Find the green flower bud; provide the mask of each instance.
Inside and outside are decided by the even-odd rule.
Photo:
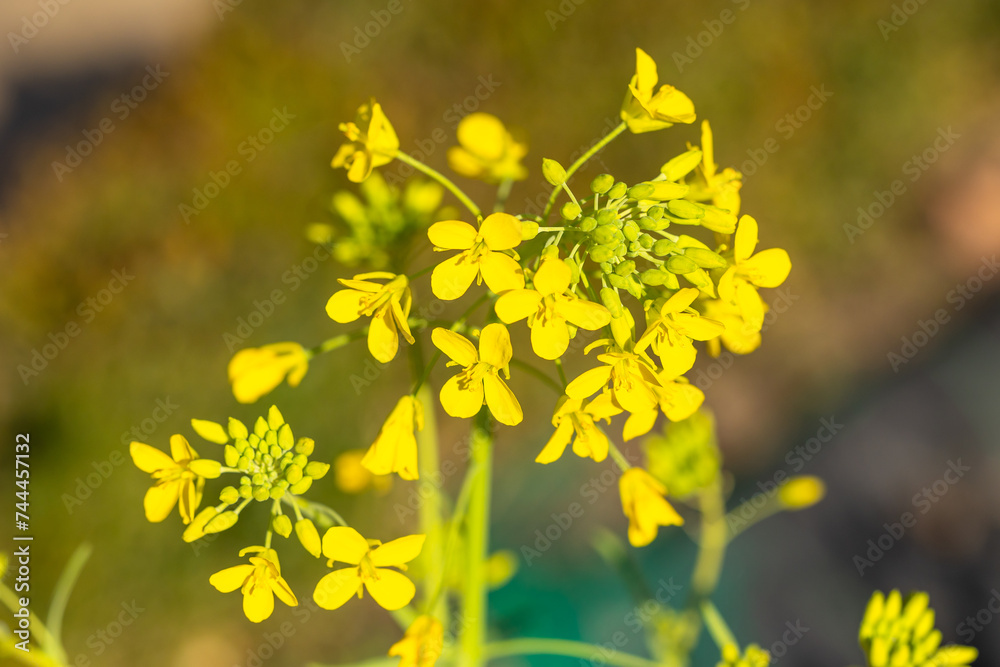
[[[664,214],[664,209],[660,206],[652,206],[646,211],[647,215],[655,220],[660,220]]]
[[[245,455],[240,457],[235,467],[236,467],[240,470],[245,471],[249,470],[251,459]]]
[[[293,463],[293,464],[289,466],[285,472],[285,479],[292,484],[296,483],[301,480],[303,475],[301,466]]]
[[[282,415],[276,406],[272,405],[269,409],[267,419],[268,425],[271,430],[277,431],[281,426],[285,424],[285,421]]]
[[[284,496],[286,492],[286,489],[281,487],[276,486],[272,486],[269,490],[269,500],[277,500]]]
[[[264,438],[269,429],[269,427],[267,423],[263,417],[258,417],[254,425],[254,434],[260,438]]]
[[[611,273],[614,267],[609,260],[605,262],[600,263],[600,268],[603,273]]]
[[[628,248],[626,244],[620,243],[614,250],[614,257],[624,257],[628,252]]]
[[[192,428],[204,439],[217,444],[225,444],[230,439],[224,428],[219,424],[215,422],[206,420],[191,419]]]
[[[737,223],[737,219],[735,215],[717,207],[706,205],[701,205],[705,215],[701,220],[701,225],[708,230],[724,234],[730,234],[734,233]]]
[[[213,519],[218,513],[215,507],[206,507],[198,513],[182,534],[182,539],[186,542],[191,542],[202,537],[205,533],[204,529],[207,523]]]
[[[614,273],[620,276],[626,276],[630,275],[634,272],[635,268],[635,262],[631,260],[626,260],[621,262],[615,266]]]
[[[640,232],[639,226],[633,220],[629,220],[624,223],[622,231],[626,239],[631,242],[636,240]]]
[[[643,284],[651,286],[660,286],[664,284],[664,274],[658,269],[649,269],[640,273],[640,280]]]
[[[308,477],[303,477],[300,481],[292,485],[288,490],[292,493],[298,495],[305,493],[310,487],[312,483],[312,478]]]
[[[667,162],[661,167],[660,172],[665,176],[668,181],[678,181],[695,169],[702,160],[702,151],[698,149],[694,149],[686,152],[673,158]]]
[[[561,209],[561,215],[563,219],[571,221],[580,216],[581,212],[581,207],[576,203],[571,201],[564,204]]]
[[[612,243],[615,239],[614,231],[616,231],[612,225],[606,225],[605,226],[599,227],[593,232],[592,237],[595,243],[602,245],[607,245]]]
[[[241,455],[245,454],[250,447],[249,443],[246,438],[242,438],[235,441],[235,447],[238,453]]]
[[[627,191],[627,185],[623,182],[618,182],[607,192],[607,196],[611,199],[618,199],[624,197]]]
[[[542,173],[547,182],[554,186],[558,187],[565,183],[566,179],[566,171],[557,161],[547,158],[543,158],[542,165]]]
[[[521,222],[521,237],[522,241],[527,241],[536,237],[539,232],[539,225],[536,221],[526,220]]]
[[[610,248],[600,245],[589,249],[589,255],[592,260],[598,263],[602,263],[607,261],[613,257],[613,252]]]
[[[588,232],[593,231],[597,227],[597,223],[595,218],[591,216],[583,217],[578,226],[581,231]]]
[[[321,555],[321,540],[315,526],[311,520],[307,519],[301,519],[295,523],[295,532],[300,542],[307,551],[312,555],[318,559]]]
[[[321,479],[326,475],[330,468],[330,464],[317,461],[310,461],[303,470],[304,474],[314,479]]]
[[[596,219],[598,226],[613,225],[617,220],[617,213],[610,209],[602,209],[596,212]]]
[[[710,269],[723,268],[727,267],[727,262],[723,257],[714,252],[701,248],[693,247],[689,247],[684,250],[684,256],[690,259],[697,265],[702,268]]]
[[[282,448],[276,444],[271,446],[268,452],[272,460],[276,461],[282,456],[283,452]]]
[[[704,217],[706,211],[701,206],[687,200],[679,199],[668,201],[666,206],[670,213],[680,218],[687,219],[700,219]]]
[[[605,194],[614,185],[614,178],[612,175],[604,173],[594,178],[590,185],[591,191],[596,194]]]
[[[227,467],[237,467],[240,456],[238,450],[232,445],[227,444],[224,449],[224,460]]]
[[[609,287],[603,287],[600,292],[600,298],[603,305],[609,310],[613,317],[620,317],[622,314],[623,306],[617,291]]]
[[[239,488],[239,492],[240,498],[245,499],[250,499],[253,494],[253,488],[249,485],[241,485]]]
[[[291,521],[288,516],[281,514],[283,515],[277,515],[272,517],[272,529],[278,534],[286,538],[291,534],[292,528]]]
[[[628,196],[633,199],[639,200],[644,199],[648,199],[653,193],[655,189],[652,183],[640,183],[635,185],[634,185],[628,189]]]
[[[292,433],[290,425],[285,424],[280,427],[277,436],[277,443],[282,450],[290,450],[294,445],[294,437]]]
[[[256,501],[261,502],[265,501],[270,500],[270,490],[263,486],[257,486],[253,488],[253,497]]]
[[[697,264],[685,256],[681,255],[671,255],[666,261],[665,267],[669,272],[677,274],[688,274],[698,269]]]
[[[637,241],[643,250],[649,250],[654,246],[655,240],[649,234],[645,234],[645,233],[640,235]]]
[[[611,286],[620,289],[629,290],[629,283],[628,279],[615,273],[612,273],[607,276],[608,281]]]
[[[674,242],[668,239],[658,239],[653,246],[653,254],[660,256],[664,256],[674,252],[679,252],[680,250]]]
[[[268,431],[264,437],[263,441],[267,446],[265,450],[278,445],[277,433],[274,431]]]
[[[220,493],[220,502],[231,504],[238,502],[240,498],[240,494],[239,490],[232,486],[225,486]]]
[[[257,450],[261,441],[261,438],[255,434],[251,434],[248,439],[248,443],[251,448]]]
[[[305,454],[301,454],[301,453],[294,456],[292,460],[292,463],[298,466],[303,469],[308,462],[308,458]]]
[[[294,451],[298,454],[308,456],[313,453],[315,444],[312,438],[300,438],[297,443]]]
[[[230,528],[238,522],[238,515],[233,511],[227,511],[219,514],[210,519],[204,527],[203,532],[209,534],[221,532]]]
[[[247,438],[248,432],[247,428],[243,423],[238,420],[233,418],[229,418],[228,425],[228,431],[230,436],[234,439],[243,439]]]

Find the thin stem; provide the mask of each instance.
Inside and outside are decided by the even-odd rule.
[[[56,643],[61,647],[61,631],[63,618],[70,595],[81,572],[92,552],[92,547],[85,543],[78,546],[71,556],[60,576],[54,590],[47,618],[49,630]]]
[[[592,157],[626,129],[626,124],[622,122],[596,143],[567,169],[566,174],[566,181],[568,181],[576,171]],[[541,216],[543,221],[548,219],[549,214],[561,189],[557,187],[552,191]]]
[[[631,465],[620,450],[614,443],[609,441],[609,452],[612,458],[621,469],[623,472],[630,469]]]
[[[568,384],[567,377],[566,377],[561,358],[556,358],[555,362],[560,380],[563,386],[563,390]]]
[[[346,334],[342,334],[328,339],[317,346],[306,350],[310,358],[339,348],[344,346],[351,342],[367,336],[367,326],[364,329]]]
[[[569,640],[538,638],[520,638],[490,643],[484,647],[484,653],[487,660],[519,655],[555,655],[578,658],[587,661],[600,661],[618,667],[658,667],[659,663],[633,655],[617,652],[607,655],[607,649],[591,644]]]
[[[503,212],[510,194],[514,181],[510,179],[504,179],[499,185],[495,204],[493,210],[495,212]]]
[[[692,602],[699,602],[703,598],[707,598],[716,588],[721,572],[727,541],[728,531],[725,519],[725,508],[722,494],[721,481],[717,478],[711,485],[700,492],[700,503],[702,515],[702,529],[699,541],[699,551],[692,579],[692,595],[698,598]]]
[[[478,218],[482,217],[481,209],[459,188],[452,181],[436,170],[430,167],[401,151],[397,151],[396,158],[422,172],[438,182],[454,194],[470,212]]]
[[[706,599],[702,601],[699,608],[709,633],[721,652],[726,645],[732,644],[738,646],[736,639],[721,614],[712,602]]]
[[[427,599],[440,589],[445,570],[444,532],[442,528],[442,504],[439,469],[438,433],[432,391],[428,385],[423,385],[418,391],[416,398],[421,404],[423,415],[423,429],[416,434],[418,453],[418,471],[423,485],[429,485],[428,493],[422,494],[423,502],[420,506],[419,517],[420,530],[426,537],[426,542],[422,551],[427,565],[427,576],[424,582],[424,594]],[[433,617],[441,621],[445,621],[447,609],[443,601],[437,602],[427,609]]]
[[[489,546],[490,505],[492,474],[492,436],[488,429],[489,411],[483,407],[476,421],[477,425],[472,440],[472,465],[478,469],[475,482],[472,488],[467,516],[466,547],[467,547],[462,598],[462,610],[464,625],[459,641],[459,667],[479,667],[483,661],[482,654],[487,632],[487,597],[486,564]]]

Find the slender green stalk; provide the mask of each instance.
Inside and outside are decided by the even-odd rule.
[[[622,122],[596,143],[570,166],[566,171],[566,182],[570,179],[580,167],[626,129],[626,124]],[[560,187],[554,187],[541,216],[543,221],[548,219],[549,214],[561,189]]]
[[[439,472],[439,452],[438,433],[432,392],[430,386],[425,384],[418,390],[416,397],[423,409],[423,429],[416,434],[418,453],[418,470],[422,485],[429,487],[428,492],[421,494],[423,501],[420,507],[419,516],[420,532],[427,536],[423,551],[427,565],[427,577],[424,583],[424,595],[429,600],[441,587],[441,582],[444,575],[445,546],[444,541],[445,536],[442,524],[442,502]],[[435,601],[432,607],[426,611],[441,622],[446,620],[447,611],[444,598]]]
[[[514,181],[510,179],[504,179],[499,185],[493,212],[503,212],[510,194]]]
[[[479,667],[483,662],[483,652],[487,631],[487,601],[486,560],[488,556],[492,470],[492,434],[488,431],[489,411],[483,407],[476,421],[476,430],[473,434],[471,445],[471,463],[477,470],[477,478],[471,491],[466,524],[466,556],[462,602],[463,627],[459,641],[459,667]]]
[[[692,577],[692,595],[696,598],[693,602],[698,603],[703,598],[707,598],[716,588],[721,572],[727,541],[728,531],[725,519],[725,508],[721,485],[721,480],[717,478],[712,484],[700,492],[700,501],[702,516],[702,527],[699,543],[699,551]]]
[[[435,180],[455,195],[469,211],[478,218],[482,217],[481,209],[459,188],[449,179],[439,172],[401,151],[397,151],[396,158],[420,171]]]
[[[623,472],[630,469],[632,467],[623,454],[615,444],[609,440],[609,452],[612,458]]]
[[[70,595],[81,572],[92,552],[92,546],[86,543],[78,546],[69,559],[56,584],[51,601],[47,618],[48,626],[51,635],[57,644],[61,647],[62,637],[61,633],[63,617]]]
[[[487,644],[484,648],[484,653],[487,660],[519,655],[556,655],[577,658],[587,661],[597,661],[618,667],[659,667],[659,663],[633,655],[617,652],[607,655],[608,651],[602,647],[586,643],[568,640],[537,638],[520,638]]]
[[[706,599],[701,602],[700,607],[701,615],[710,634],[721,652],[726,645],[732,644],[738,646],[736,639],[719,611],[711,601]]]
[[[58,639],[54,637],[42,620],[29,608],[28,615],[33,633],[38,637],[39,644],[45,654],[61,665],[67,664],[67,657]],[[7,585],[0,584],[0,602],[13,613],[21,609],[18,596]]]
[[[328,339],[317,346],[306,350],[310,358],[342,347],[349,343],[367,336],[368,329],[366,326],[364,329],[346,334],[342,334]]]

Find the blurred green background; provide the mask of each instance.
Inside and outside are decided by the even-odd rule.
[[[328,164],[341,139],[336,126],[372,95],[381,102],[408,152],[419,150],[442,169],[458,116],[479,107],[528,134],[533,177],[517,185],[509,202],[515,212],[547,191],[537,168],[543,155],[568,162],[615,121],[639,45],[658,61],[661,81],[683,89],[715,130],[717,162],[744,170],[743,207],[761,223],[762,247],[787,247],[795,265],[784,294],[792,305],[769,326],[761,349],[728,369],[707,390],[728,465],[750,490],[815,430],[818,416],[843,413],[896,380],[887,356],[999,247],[1000,6],[987,0],[952,3],[710,1],[701,3],[522,2],[424,3],[401,0],[401,10],[365,44],[357,37],[385,2],[122,2],[66,4],[26,43],[1,49],[0,184],[0,418],[5,476],[9,472],[15,432],[32,434],[33,599],[45,606],[62,565],[79,542],[90,542],[95,552],[70,603],[65,632],[68,651],[97,665],[204,667],[243,665],[287,621],[295,630],[266,665],[345,662],[381,655],[400,634],[385,612],[366,603],[305,619],[282,607],[259,628],[241,617],[238,596],[218,594],[206,581],[262,532],[250,521],[198,548],[182,543],[176,514],[159,526],[144,522],[141,501],[148,479],[126,460],[131,428],[162,449],[173,432],[191,434],[188,419],[255,418],[274,400],[298,434],[314,437],[324,458],[369,444],[408,374],[403,362],[390,365],[360,392],[344,380],[371,367],[360,347],[316,360],[298,390],[284,386],[255,406],[236,405],[226,380],[227,334],[278,289],[287,299],[244,341],[248,347],[288,339],[312,345],[342,330],[322,310],[346,269],[329,261],[298,275],[312,249],[303,232],[309,222],[332,222],[329,195],[351,184]],[[626,589],[587,545],[598,524],[625,531],[614,489],[540,559],[493,596],[496,630],[508,634],[549,634],[606,643],[632,608]],[[535,382],[514,376],[513,386],[527,408],[525,427],[500,437],[494,545],[518,550],[579,495],[580,485],[604,469],[576,459],[545,468],[531,462],[549,434],[550,401]],[[829,605],[830,586],[803,570],[762,566],[797,548],[794,533],[734,543],[724,604],[742,640],[770,644],[787,621]],[[790,665],[858,662],[852,633],[871,588],[871,578],[854,582],[833,610],[810,617],[811,633],[783,659]],[[623,136],[589,165],[580,181],[606,170],[635,183],[699,137],[696,125],[643,136]],[[315,491],[367,534],[403,534],[392,506],[406,502],[413,487],[397,481],[389,495],[344,496],[330,479]],[[664,538],[636,556],[651,578],[686,576],[692,554],[687,538]],[[281,553],[288,580],[304,600],[322,567],[296,547]],[[233,159],[242,167],[200,213],[186,220],[180,211]],[[963,563],[985,560],[999,524],[992,499],[977,496],[984,538]],[[81,328],[35,377],[18,371],[72,322]],[[929,347],[944,351],[992,297],[979,295]],[[37,3],[16,1],[0,9],[2,33],[19,32]],[[766,617],[760,591],[799,591],[801,606]],[[907,163],[950,129],[959,135],[924,170]],[[99,311],[85,303],[109,286],[115,270],[135,277]],[[111,643],[98,636],[132,603],[144,611]],[[101,141],[70,171],[52,166],[89,135]],[[248,145],[277,110],[288,116],[287,126],[258,149]],[[461,441],[464,424],[443,418],[444,444]],[[146,95],[131,108],[121,98],[146,78]],[[874,212],[871,227],[855,235],[860,207]],[[822,521],[822,513],[798,515],[792,529]],[[815,90],[825,90],[823,103],[804,107]],[[491,192],[472,183],[468,190],[486,201]],[[430,138],[440,127],[450,138],[442,145]],[[883,215],[871,205],[893,196]],[[995,472],[995,441],[985,467]],[[978,393],[988,407],[996,392]],[[418,283],[417,303],[430,292]],[[957,607],[955,619],[977,609]]]

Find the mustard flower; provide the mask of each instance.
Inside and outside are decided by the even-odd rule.
[[[398,667],[433,667],[442,652],[443,646],[443,627],[440,621],[428,615],[420,615],[412,622],[406,631],[404,638],[395,643],[389,650],[388,655],[401,657]]]
[[[171,456],[146,444],[133,441],[130,445],[130,453],[134,463],[139,469],[152,475],[155,483],[147,492],[144,499],[144,509],[147,520],[151,522],[161,522],[169,515],[175,505],[179,505],[179,511],[184,523],[190,524],[201,502],[205,479],[214,479],[221,475],[221,465],[218,461],[199,458],[184,436],[176,434],[170,437]]]
[[[673,377],[685,372],[693,366],[696,353],[692,340],[706,341],[716,338],[726,330],[722,323],[703,317],[690,306],[700,293],[697,288],[685,288],[678,291],[663,304],[659,311],[659,315],[648,327],[636,344],[636,349],[641,351],[650,346],[659,358],[663,369]]]
[[[478,353],[474,344],[460,334],[441,328],[435,328],[432,333],[432,341],[450,360],[448,366],[460,366],[462,370],[446,382],[440,392],[440,401],[446,412],[453,417],[468,418],[475,416],[485,402],[496,419],[501,423],[512,426],[521,422],[523,413],[516,397],[500,376],[501,371],[509,380],[509,363],[512,357],[512,348],[508,331],[502,324],[492,323],[483,328],[480,336]]]
[[[432,274],[432,291],[439,299],[450,300],[457,299],[464,295],[474,280],[485,281],[490,290],[498,294],[510,289],[524,288],[523,272],[517,260],[502,251],[513,250],[522,241],[522,222],[507,213],[494,213],[483,220],[478,231],[466,222],[455,220],[441,221],[433,224],[428,230],[428,238],[438,251],[447,250],[461,250],[462,252],[444,261],[435,267]]]
[[[571,398],[582,399],[590,396],[610,384],[611,395],[616,405],[631,413],[644,411],[655,407],[658,402],[658,397],[654,390],[661,382],[650,359],[641,353],[627,352],[617,348],[596,357],[603,365],[584,372],[566,386],[566,394]],[[609,341],[598,341],[588,346],[587,350],[599,345],[605,344]]]
[[[609,393],[602,393],[592,400],[571,398],[564,396],[560,399],[552,419],[556,430],[542,451],[534,461],[545,464],[558,460],[572,440],[574,453],[580,457],[591,458],[597,463],[606,459],[609,449],[609,440],[596,423],[602,419],[610,423],[611,417],[621,413],[621,409],[614,405]]]
[[[378,103],[373,100],[359,107],[355,122],[340,123],[339,128],[351,142],[340,146],[331,163],[333,168],[343,167],[347,169],[349,181],[361,183],[370,176],[374,167],[384,166],[394,160],[399,148],[399,140],[391,124]]]
[[[633,412],[627,420],[623,430],[623,440],[627,441],[647,433],[652,429],[660,411],[671,421],[676,422],[686,419],[695,413],[701,406],[705,397],[702,391],[682,378],[670,378],[666,372],[660,372],[659,383],[652,388],[657,398],[657,405],[645,410]]]
[[[758,241],[758,226],[756,220],[747,214],[740,218],[735,235],[733,251],[733,264],[718,281],[719,297],[738,306],[742,319],[757,332],[762,328],[764,315],[764,304],[756,288],[771,288],[780,286],[787,277],[791,268],[790,258],[785,250],[780,248],[772,248],[753,254]]]
[[[589,330],[598,330],[611,322],[611,314],[605,306],[576,297],[568,292],[572,275],[570,267],[561,259],[551,256],[543,260],[533,279],[534,289],[513,289],[501,294],[495,305],[496,313],[501,320],[508,324],[527,318],[531,333],[532,349],[541,358],[551,360],[560,358],[568,348],[570,337],[568,322],[577,327]]]
[[[884,667],[902,665],[909,667],[966,667],[974,662],[978,656],[977,648],[960,645],[941,645],[943,633],[935,628],[935,611],[929,607],[929,595],[924,592],[913,592],[904,599],[898,590],[893,590],[887,596],[878,590],[872,595],[862,620],[859,631],[859,641],[871,667]]]
[[[720,171],[714,160],[714,144],[712,131],[708,120],[703,120],[701,126],[701,145],[702,159],[695,172],[694,177],[688,181],[690,197],[698,201],[711,201],[713,205],[728,212],[734,216],[739,214],[741,203],[740,190],[742,186],[742,173],[728,167]]]
[[[460,145],[450,148],[447,155],[449,165],[453,171],[467,177],[497,183],[507,180],[522,180],[527,177],[528,171],[520,162],[527,152],[526,144],[517,142],[499,119],[489,113],[475,112],[464,117],[460,122],[457,129],[457,137]]]
[[[309,352],[299,344],[291,341],[266,345],[259,348],[250,348],[239,351],[231,360],[228,366],[228,375],[234,396],[241,403],[248,404],[254,402],[274,389],[285,379],[291,387],[297,387],[308,370]]]
[[[762,340],[760,330],[755,329],[744,321],[738,307],[732,303],[719,299],[704,302],[701,306],[706,317],[722,323],[726,329],[717,338],[709,341],[707,347],[711,356],[718,356],[721,351],[720,344],[733,353],[743,355],[752,352],[760,347]],[[767,308],[765,303],[765,313]]]
[[[398,350],[400,332],[409,344],[413,344],[414,340],[408,325],[408,320],[412,299],[406,276],[385,272],[374,272],[356,275],[353,279],[338,279],[347,288],[332,295],[325,306],[329,317],[339,323],[350,323],[364,316],[371,316],[367,340],[369,350],[374,358],[382,363],[387,363],[394,358]],[[384,285],[371,279],[388,280]]]
[[[240,588],[243,595],[243,611],[247,618],[254,623],[258,623],[268,618],[273,613],[275,595],[287,605],[293,607],[299,605],[296,597],[280,573],[280,566],[276,552],[272,549],[257,546],[245,548],[239,552],[240,558],[249,553],[259,554],[249,558],[250,563],[238,565],[219,571],[210,577],[210,584],[222,593],[228,593]]]
[[[417,445],[415,433],[423,429],[423,411],[420,401],[413,396],[408,395],[401,398],[383,425],[376,439],[361,461],[361,465],[374,474],[379,475],[386,475],[397,472],[402,479],[411,480],[418,479],[417,455]]]
[[[322,554],[328,558],[328,567],[338,560],[351,566],[330,572],[319,581],[314,592],[314,600],[320,607],[330,610],[338,608],[354,595],[362,596],[362,587],[366,589],[379,605],[391,611],[405,607],[415,596],[415,586],[405,575],[388,567],[406,569],[405,564],[417,557],[421,550],[425,539],[425,535],[412,535],[394,540],[373,549],[365,538],[353,528],[339,526],[328,529],[322,540]]]
[[[696,117],[693,102],[682,92],[670,85],[663,85],[654,93],[658,79],[657,68],[654,61],[643,49],[636,48],[636,73],[631,79],[621,111],[621,119],[625,121],[631,133],[642,133],[666,128],[675,123],[693,123]]]
[[[630,468],[623,473],[619,479],[619,487],[624,513],[629,520],[628,537],[631,544],[636,547],[646,546],[655,539],[659,526],[682,525],[684,520],[665,499],[666,487],[641,468]]]

